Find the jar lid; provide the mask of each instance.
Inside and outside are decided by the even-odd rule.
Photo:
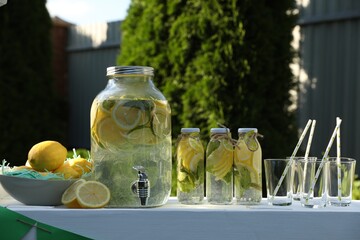
[[[210,133],[229,133],[230,132],[229,128],[211,128],[210,131]]]
[[[200,128],[181,128],[181,133],[189,133],[198,132],[199,133],[200,132]]]
[[[258,133],[258,129],[256,128],[238,128],[238,133],[245,133],[251,131],[255,131],[253,132]]]
[[[152,67],[142,66],[112,66],[107,68],[107,76],[110,76],[119,74],[123,75],[122,74],[126,75],[127,74],[134,74],[149,75],[153,76],[154,74],[154,70]]]

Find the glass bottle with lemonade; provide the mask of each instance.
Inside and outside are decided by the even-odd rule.
[[[226,128],[211,128],[210,133],[210,140],[207,146],[206,155],[206,191],[207,201],[211,204],[231,204],[233,200],[233,160],[234,148],[232,142],[230,130]]]
[[[199,136],[200,132],[200,128],[182,128],[180,137],[177,146],[176,156],[177,158],[177,197],[179,202],[183,204],[202,204],[204,197],[204,149]]]
[[[261,147],[257,139],[258,134],[258,130],[255,128],[239,128],[238,131],[239,137],[237,143],[235,147],[234,158],[234,168],[235,196],[237,204],[247,205],[258,204],[261,202],[262,196],[262,152]]]
[[[117,66],[107,68],[108,83],[105,89],[99,93],[92,103],[91,112],[91,156],[94,162],[94,179],[107,185],[111,192],[109,207],[151,207],[163,205],[169,197],[171,188],[171,114],[170,107],[165,97],[153,84],[153,68],[149,67],[129,66],[130,67]]]

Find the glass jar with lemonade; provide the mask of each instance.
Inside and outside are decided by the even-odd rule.
[[[238,131],[239,138],[235,147],[234,158],[234,179],[236,204],[246,205],[259,204],[262,198],[262,152],[261,147],[257,139],[258,134],[258,130],[255,128],[239,128]]]
[[[204,196],[204,149],[199,137],[200,129],[198,128],[181,128],[181,134],[178,141],[176,154],[177,158],[177,197],[179,202],[183,204],[200,204],[203,202]]]
[[[97,95],[92,104],[91,111],[91,156],[94,162],[94,178],[108,186],[111,192],[111,198],[108,207],[151,207],[163,205],[167,200],[170,194],[171,186],[171,112],[170,107],[165,97],[153,84],[153,68],[136,66],[116,66],[107,68],[108,82],[106,88]]]
[[[228,128],[211,128],[210,133],[210,140],[207,146],[206,155],[206,191],[207,201],[211,204],[231,204],[233,200],[233,161],[234,147],[232,143],[231,133]]]

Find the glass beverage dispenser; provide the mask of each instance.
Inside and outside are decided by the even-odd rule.
[[[137,66],[116,66],[107,68],[108,82],[106,88],[99,93],[94,100],[91,109],[91,156],[94,162],[94,178],[107,186],[111,192],[111,199],[108,207],[153,207],[165,204],[170,194],[171,188],[171,112],[169,104],[163,95],[153,84],[153,68]]]

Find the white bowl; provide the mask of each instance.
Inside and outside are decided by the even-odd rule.
[[[7,193],[15,199],[20,202],[27,205],[52,206],[62,205],[61,198],[63,193],[70,185],[76,181],[76,179],[70,180],[46,180],[32,179],[12,176],[0,175],[0,180],[1,184]]]

